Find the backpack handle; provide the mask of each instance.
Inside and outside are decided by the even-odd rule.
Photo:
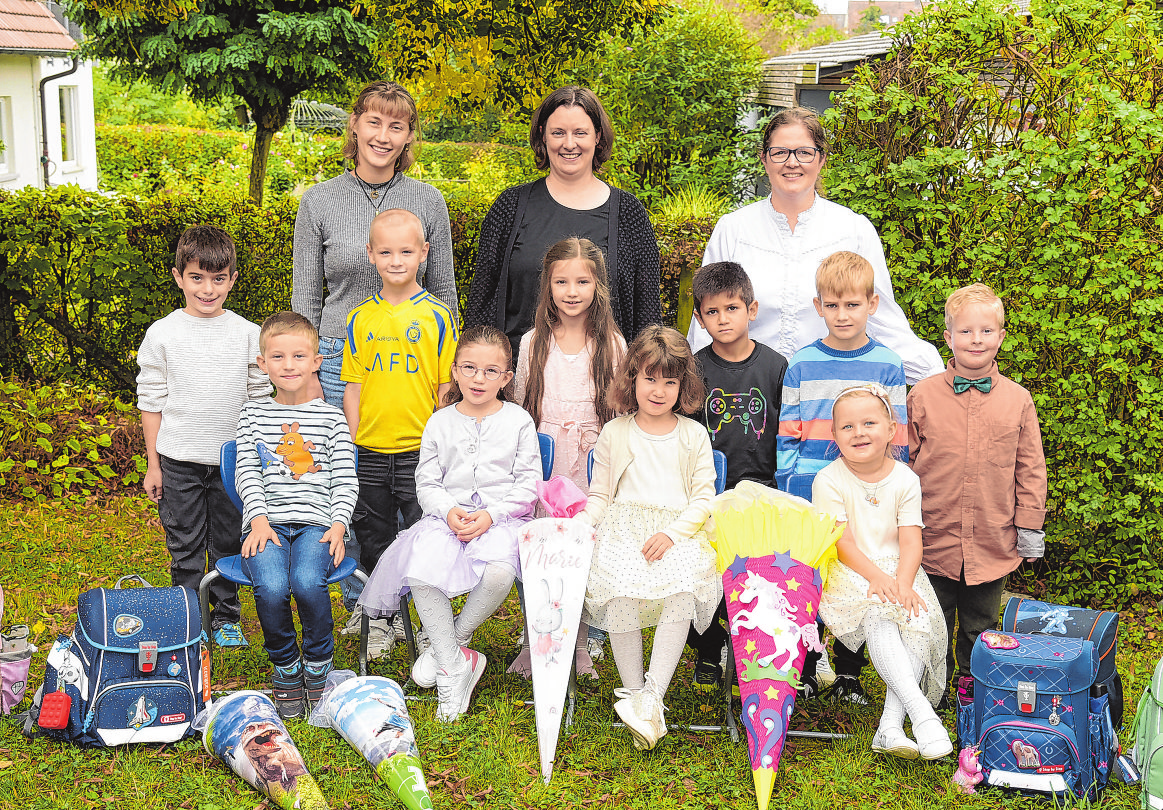
[[[123,582],[135,580],[139,583],[141,587],[154,587],[144,579],[141,575],[135,574],[131,574],[119,578],[114,584],[113,589],[121,589]]]

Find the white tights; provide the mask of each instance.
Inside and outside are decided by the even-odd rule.
[[[936,717],[935,712],[918,685],[923,672],[923,662],[912,653],[905,645],[898,625],[894,622],[878,619],[866,619],[865,626],[868,652],[874,667],[885,683],[887,688],[884,709],[880,722],[881,729],[902,729],[906,712],[912,721],[914,730],[923,721]]]
[[[657,627],[651,652],[650,675],[664,695],[676,670],[686,642],[690,621],[660,623]],[[633,690],[642,689],[645,684],[643,656],[643,641],[642,630],[609,634],[611,648],[623,686]],[[637,611],[637,600],[617,598],[611,601],[608,610],[623,612]],[[630,604],[619,605],[620,600]]]
[[[429,584],[415,583],[410,586],[417,612],[432,644],[432,650],[439,667],[449,669],[459,661],[459,648],[468,644],[475,630],[492,615],[508,595],[515,579],[515,573],[506,566],[488,563],[480,581],[469,594],[460,613],[454,618],[450,600],[441,590]]]

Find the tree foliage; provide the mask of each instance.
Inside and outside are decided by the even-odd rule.
[[[1008,336],[999,360],[1002,369],[1031,390],[1040,415],[1050,476],[1049,559],[1026,584],[1047,587],[1077,603],[1125,604],[1139,596],[1163,594],[1163,564],[1157,539],[1163,529],[1163,430],[1158,415],[1163,409],[1163,231],[1158,213],[1163,190],[1163,70],[1160,15],[1151,6],[1103,0],[1049,0],[1032,4],[1028,21],[1005,9],[1010,2],[933,4],[893,28],[897,49],[882,63],[862,69],[825,119],[838,150],[829,158],[824,179],[832,197],[869,216],[879,226],[901,301],[919,332],[939,343],[944,298],[954,288],[979,279],[992,285],[1006,301]]]
[[[545,94],[561,84],[562,72],[577,60],[585,61],[603,32],[622,30],[649,21],[664,4],[664,0],[453,0],[369,0],[367,7],[376,16],[385,34],[381,52],[384,65],[397,79],[414,85],[420,102],[428,109],[477,107],[488,100],[513,110],[531,111]]]
[[[203,0],[185,16],[166,21],[132,7],[119,16],[102,13],[109,0],[65,0],[66,14],[86,30],[85,55],[116,62],[116,76],[130,80],[145,79],[170,92],[185,88],[194,100],[211,100],[233,95],[244,99],[255,123],[250,182],[251,196],[260,203],[271,139],[288,121],[293,98],[306,91],[334,92],[343,89],[349,79],[373,76],[377,64],[373,48],[377,36],[364,11],[354,11],[346,0]]]
[[[683,185],[701,185],[728,196],[742,159],[750,164],[754,158],[737,150],[742,133],[739,120],[758,81],[761,55],[753,40],[732,15],[716,10],[679,9],[666,13],[653,27],[637,26],[624,34],[606,34],[593,57],[580,63],[573,78],[597,91],[613,120],[617,139],[610,167],[617,180],[650,198]]]

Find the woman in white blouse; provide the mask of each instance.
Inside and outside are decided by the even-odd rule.
[[[836,251],[851,250],[866,258],[874,268],[879,307],[868,321],[868,334],[900,355],[909,385],[945,369],[936,347],[915,335],[894,296],[881,241],[872,223],[865,217],[820,196],[818,181],[829,147],[817,115],[801,107],[778,113],[765,128],[760,158],[772,188],[770,196],[720,218],[704,252],[703,264],[735,260],[747,271],[754,287],[760,313],[750,328],[750,336],[787,357],[827,334],[826,325],[813,306],[816,271],[821,261]],[[709,335],[693,318],[688,337],[695,352],[711,342]]]

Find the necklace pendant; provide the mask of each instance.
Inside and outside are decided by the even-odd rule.
[[[378,199],[380,192],[377,190],[369,190],[369,194],[372,200],[374,201]]]
[[[879,501],[874,494],[867,494],[866,497],[866,501],[875,507],[879,505]]]

